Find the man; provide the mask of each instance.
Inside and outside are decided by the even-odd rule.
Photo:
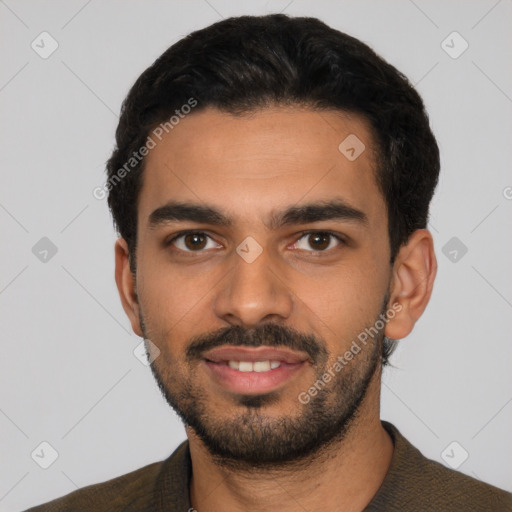
[[[188,438],[168,459],[112,480],[88,487],[31,510],[42,511],[251,511],[273,509],[284,511],[512,510],[511,494],[451,470],[422,456],[391,423],[380,421],[380,378],[397,340],[407,336],[428,304],[437,270],[432,237],[426,228],[429,205],[439,177],[439,151],[420,97],[401,74],[362,43],[314,19],[273,16],[231,18],[187,36],[167,50],[135,83],[124,103],[116,136],[117,146],[108,163],[107,198],[120,236],[115,246],[117,287],[134,332],[144,338],[153,374],[165,398],[184,421]]]

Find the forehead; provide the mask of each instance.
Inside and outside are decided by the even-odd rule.
[[[154,210],[172,201],[216,205],[219,210],[229,212],[231,217],[247,222],[267,219],[270,212],[275,212],[282,206],[341,198],[350,205],[365,212],[370,221],[385,215],[385,204],[375,180],[375,156],[374,145],[368,123],[359,116],[331,111],[319,111],[289,107],[275,107],[237,116],[210,108],[186,116],[157,142],[146,158],[142,189],[139,198],[139,229],[144,229],[151,214]]]

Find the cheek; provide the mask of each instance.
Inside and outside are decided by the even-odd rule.
[[[364,329],[372,326],[379,314],[386,291],[386,279],[376,273],[376,266],[365,262],[360,265],[354,265],[338,266],[326,274],[307,277],[303,275],[294,283],[294,290],[297,297],[296,301],[298,309],[297,314],[303,319],[309,319],[308,326],[311,332],[324,339],[331,359],[348,350],[351,344]]]
[[[168,327],[186,318],[188,314],[201,307],[201,299],[207,292],[210,286],[208,277],[190,271],[172,268],[164,254],[146,255],[141,253],[138,263],[138,272],[137,287],[140,300],[146,312],[150,312],[153,322],[157,322],[163,327]]]
[[[359,262],[349,261],[324,269],[321,273],[316,271],[314,275],[301,274],[292,279],[296,282],[291,287],[295,292],[298,298],[303,301],[316,313],[321,317],[344,319],[355,317],[354,321],[358,317],[366,319],[373,314],[380,306],[386,290],[386,281],[384,277],[379,275],[375,265],[358,257]]]
[[[148,335],[161,351],[166,364],[175,364],[183,359],[183,353],[192,336],[205,330],[203,323],[212,319],[211,306],[212,298],[222,283],[216,272],[179,271],[175,269],[171,269],[169,264],[155,264],[156,258],[140,258],[140,263],[138,283],[138,293]]]

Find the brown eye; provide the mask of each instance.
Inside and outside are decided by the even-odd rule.
[[[184,236],[184,242],[186,247],[191,250],[202,249],[206,246],[206,237],[201,234],[193,233],[195,234],[189,234]]]
[[[344,243],[343,239],[335,234],[330,232],[318,232],[307,232],[302,234],[302,235],[296,243],[296,248],[311,252],[323,252]],[[332,245],[333,239],[336,243],[334,246]],[[300,241],[305,240],[305,243]]]
[[[165,245],[171,245],[184,252],[203,252],[203,249],[219,248],[221,246],[213,241],[210,236],[202,232],[183,232],[178,234]]]
[[[318,250],[323,251],[329,246],[330,242],[330,235],[321,233],[316,233],[309,235],[308,241],[311,247]]]

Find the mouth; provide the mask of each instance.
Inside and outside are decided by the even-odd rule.
[[[249,348],[245,347],[228,347],[215,349],[206,353],[203,361],[212,379],[224,388],[232,392],[251,395],[271,392],[283,386],[302,369],[309,364],[309,356],[304,353],[270,347]]]

